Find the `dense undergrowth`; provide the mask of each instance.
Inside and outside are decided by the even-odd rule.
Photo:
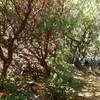
[[[67,49],[61,49],[63,50],[58,50],[57,55],[55,58],[48,58],[47,62],[48,60],[49,65],[53,67],[53,69],[50,76],[43,77],[39,78],[41,79],[35,80],[28,76],[28,78],[26,78],[22,76],[19,75],[17,78],[17,76],[13,77],[11,76],[7,79],[1,78],[0,83],[0,92],[2,93],[1,100],[31,100],[35,95],[39,95],[40,96],[40,100],[42,100],[41,97],[42,94],[40,94],[36,91],[41,91],[41,89],[39,90],[34,87],[36,87],[40,86],[38,84],[40,84],[40,85],[44,84],[45,86],[45,87],[42,93],[45,94],[45,98],[49,100],[66,100],[66,98],[70,98],[68,99],[70,100],[71,97],[73,97],[73,95],[78,95],[78,92],[82,89],[85,84],[86,83],[82,80],[74,78],[74,74],[72,73],[71,72],[71,66],[68,65],[68,63],[66,63],[67,59],[71,58],[72,55],[71,54]],[[35,81],[37,84],[33,83],[31,85],[30,82]]]

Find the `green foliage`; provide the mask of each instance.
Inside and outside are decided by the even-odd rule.
[[[49,61],[49,65],[50,64],[54,67],[52,73],[51,72],[50,84],[48,88],[49,94],[49,96],[50,94],[53,99],[54,97],[54,100],[66,100],[64,99],[68,97],[68,93],[71,92],[73,93],[76,92],[80,91],[84,85],[84,82],[82,80],[76,79],[74,78],[72,73],[70,71],[66,61],[73,55],[66,49],[62,49],[64,50],[59,50],[57,54],[56,58],[52,58],[50,63]],[[50,61],[50,59],[48,60]]]
[[[63,49],[59,49],[57,52],[57,54],[55,58],[53,57],[49,59],[48,58],[48,62],[51,66],[55,66],[55,68],[58,68],[60,66],[61,67],[62,66],[66,66],[66,63],[70,62],[73,57],[73,54],[66,48],[61,48]]]
[[[68,62],[73,58],[73,54],[70,52],[71,51],[66,48],[62,48],[64,49],[60,49],[58,52],[57,57],[56,59],[60,61],[58,62]]]
[[[74,28],[76,24],[75,23],[70,21],[65,18],[59,17],[59,15],[56,19],[55,16],[55,14],[51,14],[47,12],[42,16],[44,18],[40,18],[43,20],[41,20],[42,22],[37,26],[39,27],[37,27],[39,32],[44,32],[53,30],[55,32],[60,32],[64,30],[70,29],[70,30],[74,29]],[[49,16],[48,17],[48,15],[49,15]]]
[[[0,82],[0,90],[3,94],[4,95],[0,96],[0,100],[30,100],[30,91],[26,88],[20,87],[18,84],[20,83],[23,87],[23,83],[20,79],[18,83],[12,81],[7,79],[1,79]]]
[[[10,92],[12,94],[17,92],[17,90],[16,92],[17,88],[16,84],[15,84],[11,82],[9,81],[11,80],[1,80],[0,82],[0,86],[1,90],[5,91],[9,94]]]

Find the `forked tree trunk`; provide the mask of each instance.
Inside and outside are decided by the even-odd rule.
[[[50,66],[49,67],[47,63],[43,58],[40,63],[41,67],[42,65],[45,70],[47,75],[49,76],[50,74],[50,72],[52,68]]]

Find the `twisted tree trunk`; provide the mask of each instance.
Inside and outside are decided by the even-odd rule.
[[[8,68],[10,67],[12,61],[13,55],[13,49],[14,41],[13,37],[10,41],[9,39],[9,43],[7,48],[8,52],[8,56],[7,54],[8,57],[5,57],[3,53],[3,55],[5,59],[3,59],[3,64],[2,75],[5,76],[6,76]]]

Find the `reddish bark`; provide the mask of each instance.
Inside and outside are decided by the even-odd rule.
[[[40,65],[43,66],[43,67],[45,70],[48,76],[49,74],[50,76],[50,72],[52,68],[49,66],[48,65],[46,61],[44,60],[46,59],[42,59],[40,62]]]

